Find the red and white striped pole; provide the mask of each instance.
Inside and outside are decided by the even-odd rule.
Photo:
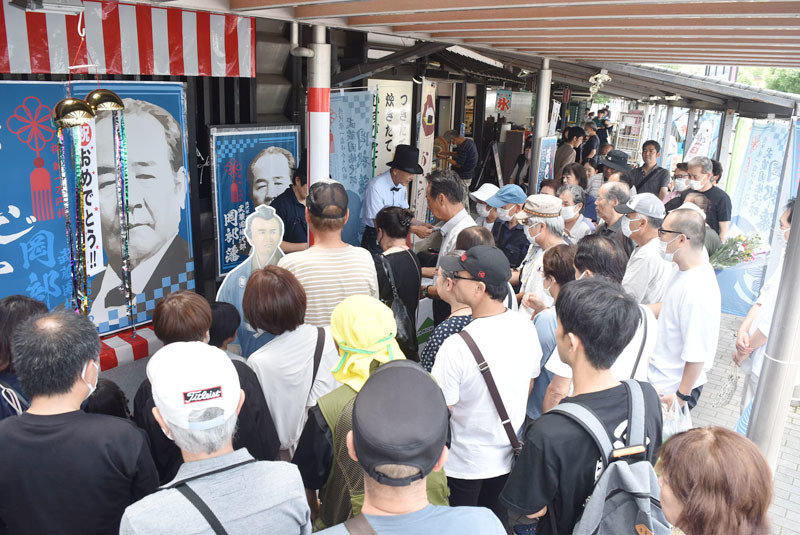
[[[316,25],[313,28],[313,40],[311,47],[314,53],[308,64],[308,74],[309,86],[308,91],[307,140],[308,162],[308,182],[309,186],[318,180],[330,178],[330,97],[331,47],[326,42],[326,26]]]

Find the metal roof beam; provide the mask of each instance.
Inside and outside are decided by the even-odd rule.
[[[376,61],[366,62],[344,70],[339,73],[332,76],[331,81],[332,86],[351,82],[368,77],[374,74],[394,67],[401,63],[418,59],[447,48],[447,44],[431,42],[419,43],[413,46],[388,55]]]

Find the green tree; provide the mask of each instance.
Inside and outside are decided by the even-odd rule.
[[[773,68],[767,75],[767,88],[778,91],[800,94],[800,69]]]

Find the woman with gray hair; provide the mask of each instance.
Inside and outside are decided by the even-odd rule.
[[[561,215],[564,221],[564,234],[571,242],[575,243],[584,236],[592,232],[592,229],[586,221],[582,214],[586,201],[586,193],[580,186],[572,184],[568,184],[558,188],[557,195],[562,201]]]

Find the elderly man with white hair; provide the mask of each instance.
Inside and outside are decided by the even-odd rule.
[[[518,269],[512,270],[511,285],[520,284],[520,292],[517,297],[521,300],[521,310],[530,316],[552,305],[554,300],[543,287],[542,267],[544,252],[554,246],[565,243],[562,236],[564,231],[564,221],[561,215],[562,202],[559,198],[551,195],[534,194],[528,197],[525,202],[521,211],[514,215],[514,220],[523,224],[526,237],[531,244],[525,258]]]
[[[245,448],[234,450],[232,441],[239,413],[245,398],[235,366],[222,350],[201,342],[176,342],[161,349],[149,361],[147,371],[155,403],[153,414],[165,435],[173,440],[180,449],[184,461],[175,478],[158,492],[128,507],[123,516],[119,533],[127,535],[150,533],[252,533],[258,531],[269,533],[311,534],[310,514],[298,469],[294,465],[282,462],[256,461]]]
[[[713,163],[709,158],[699,156],[691,159],[687,164],[691,190],[703,194],[710,201],[710,207],[707,213],[706,222],[720,237],[724,244],[730,225],[732,210],[732,201],[726,192],[713,184]],[[667,213],[681,205],[688,194],[688,190],[665,205]]]

